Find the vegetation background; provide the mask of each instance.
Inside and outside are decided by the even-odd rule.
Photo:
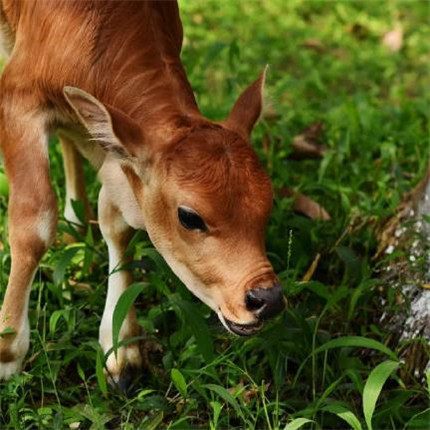
[[[136,393],[128,398],[107,388],[103,373],[103,359],[97,340],[108,274],[106,245],[89,229],[83,237],[63,221],[59,229],[75,235],[79,242],[67,246],[59,233],[56,244],[43,259],[30,297],[31,345],[23,373],[0,385],[0,428],[143,428],[253,428],[264,429],[328,428],[429,429],[429,370],[426,376],[401,362],[405,343],[421,346],[427,341],[419,337],[400,343],[380,322],[381,313],[397,313],[399,292],[382,284],[377,271],[389,258],[372,261],[377,245],[374,227],[396,211],[404,192],[411,190],[424,175],[429,160],[429,3],[425,1],[223,1],[179,1],[185,32],[183,60],[203,113],[214,119],[223,118],[239,93],[269,63],[267,93],[271,102],[267,115],[254,131],[253,144],[278,190],[288,186],[318,201],[332,215],[329,221],[312,220],[292,211],[292,198],[277,196],[267,235],[267,249],[289,299],[289,309],[258,336],[247,339],[234,338],[223,331],[208,308],[196,300],[173,275],[142,232],[134,239],[134,264],[139,321],[146,333],[142,342],[148,363],[140,379],[135,382]],[[310,138],[319,140],[326,147],[321,160],[291,160],[295,138],[312,125]],[[0,198],[0,298],[5,292],[11,257],[6,237],[6,190]],[[62,205],[64,179],[60,150],[53,137],[50,150],[54,185]],[[94,172],[87,170],[90,195],[95,208],[98,186]]]

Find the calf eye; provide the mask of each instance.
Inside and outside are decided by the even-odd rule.
[[[183,227],[190,230],[194,230],[207,231],[207,227],[205,223],[201,217],[191,209],[183,207],[178,207],[178,217],[179,221]]]

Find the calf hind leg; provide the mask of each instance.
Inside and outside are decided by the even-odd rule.
[[[0,143],[4,158],[6,173],[10,183],[9,216],[9,240],[11,251],[11,269],[7,287],[0,313],[0,342],[0,380],[7,379],[19,370],[29,346],[28,304],[31,287],[36,269],[40,260],[54,238],[57,219],[57,209],[56,200],[50,184],[47,145],[47,133],[43,118],[23,112],[9,105],[5,107],[0,106]]]
[[[87,196],[85,188],[85,180],[82,165],[82,158],[73,141],[60,133],[59,138],[62,149],[65,178],[65,186],[66,190],[65,201],[64,218],[75,225],[80,230],[82,230],[82,222],[76,215],[72,204],[72,200],[81,201],[83,205],[85,221],[89,220],[92,216],[91,208]],[[75,238],[68,234],[65,234],[65,240],[68,242],[74,242]]]

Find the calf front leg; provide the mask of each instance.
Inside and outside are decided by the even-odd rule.
[[[101,188],[98,203],[99,223],[102,234],[108,246],[109,260],[109,268],[108,289],[105,307],[100,328],[100,343],[105,354],[113,347],[112,332],[112,319],[114,310],[119,298],[131,283],[132,279],[130,272],[121,268],[125,261],[124,255],[129,241],[133,233],[133,229],[126,224],[120,211],[109,198],[104,187]],[[107,359],[106,366],[109,379],[111,384],[118,385],[123,391],[127,392],[133,371],[141,367],[142,361],[138,343],[132,343],[125,346],[121,346],[116,353],[112,352]],[[135,310],[132,306],[120,330],[119,341],[131,338],[139,335],[140,329],[136,319]]]
[[[9,216],[9,240],[11,252],[11,269],[7,287],[0,313],[0,342],[0,380],[7,379],[20,369],[29,346],[29,336],[28,307],[30,290],[38,263],[54,238],[57,219],[57,210],[56,199],[50,184],[47,145],[47,133],[44,119],[41,115],[27,113],[18,107],[11,105],[10,98],[7,106],[0,106],[0,143],[4,157],[5,169],[10,183]]]

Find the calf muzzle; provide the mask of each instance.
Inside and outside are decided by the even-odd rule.
[[[256,317],[260,320],[266,320],[272,318],[281,312],[285,307],[285,301],[280,284],[277,284],[270,288],[262,288],[258,287],[252,289],[247,292],[245,300],[246,306],[249,311],[253,312]]]

